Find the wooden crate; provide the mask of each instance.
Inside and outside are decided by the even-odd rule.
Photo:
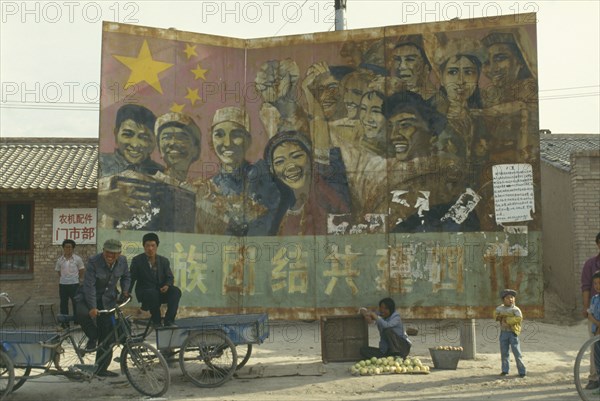
[[[358,361],[362,359],[360,352],[360,348],[368,345],[368,327],[366,322],[362,315],[352,315],[350,316],[325,316],[321,317],[320,327],[321,333],[321,346],[322,360],[324,363],[335,362]]]

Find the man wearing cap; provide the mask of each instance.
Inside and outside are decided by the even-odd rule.
[[[200,157],[201,145],[201,132],[199,128],[191,117],[184,114],[174,112],[170,112],[161,116],[156,120],[155,131],[161,156],[166,165],[165,174],[181,182],[186,181],[188,171],[192,163],[196,161]]]
[[[144,253],[138,255],[133,258],[131,262],[131,284],[130,291],[132,291],[137,283],[135,290],[136,298],[141,303],[142,309],[150,311],[152,321],[155,327],[161,326],[161,315],[160,306],[167,303],[167,310],[164,319],[164,326],[173,326],[177,312],[180,298],[182,293],[174,284],[174,276],[170,267],[170,263],[167,258],[157,254],[157,250],[159,243],[158,235],[154,233],[148,233],[143,236],[143,241]]]
[[[389,221],[391,232],[473,231],[479,228],[479,222],[474,212],[466,214],[466,220],[458,221],[446,216],[455,203],[460,206],[459,198],[464,190],[464,178],[455,160],[435,151],[435,145],[445,133],[446,119],[417,94],[410,91],[401,91],[386,98],[383,107],[388,124],[389,142],[394,146],[395,156],[387,160],[387,177],[394,177],[383,184],[389,186],[389,197],[380,199],[380,203],[372,202],[380,207],[387,207],[389,201],[390,215]],[[367,191],[371,193],[379,193],[382,191]],[[443,187],[437,184],[444,182]]]
[[[538,92],[537,83],[526,60],[526,56],[521,49],[521,45],[513,32],[491,32],[480,41],[487,48],[488,54],[487,62],[484,66],[484,72],[491,81],[491,86],[487,87],[483,93],[484,106],[489,107],[500,104],[515,101],[532,102],[537,104],[537,96]]]
[[[112,322],[114,313],[98,314],[98,310],[111,309],[116,306],[119,292],[116,286],[120,283],[123,298],[129,297],[129,291],[131,279],[126,258],[121,255],[121,242],[114,239],[107,239],[103,246],[103,252],[91,257],[87,261],[83,283],[76,297],[76,318],[89,340],[86,349],[94,349],[98,340],[100,345],[96,355],[97,375],[103,377],[117,376],[117,373],[106,371],[112,360],[112,349],[114,342],[114,337],[110,335],[113,327]]]
[[[196,231],[206,233],[222,233],[235,236],[274,235],[277,231],[279,221],[277,217],[279,208],[280,194],[264,161],[259,160],[252,164],[246,160],[246,154],[251,144],[250,123],[249,117],[245,111],[236,107],[226,107],[215,111],[211,128],[211,139],[214,152],[220,160],[220,171],[209,180],[209,194],[198,195],[198,199],[211,199],[212,206],[205,202],[201,206],[207,214],[215,214],[209,208],[218,205],[219,214],[224,221],[226,227],[224,232],[214,224],[204,225],[201,218],[202,214],[198,213],[200,228]]]
[[[399,38],[390,55],[390,67],[391,82],[394,87],[394,91],[407,90],[421,95],[423,99],[427,99],[432,95],[431,84],[429,80],[429,76],[431,71],[431,65],[424,50],[424,45],[422,35],[407,35]]]
[[[516,305],[515,299],[517,294],[516,290],[508,289],[504,289],[499,293],[503,303],[496,307],[494,314],[494,319],[500,323],[500,334],[499,339],[501,355],[501,366],[502,370],[500,374],[502,376],[508,375],[510,366],[509,361],[509,350],[511,350],[515,359],[519,376],[526,377],[526,368],[523,361],[519,338],[520,333],[523,320],[523,315],[520,309]]]

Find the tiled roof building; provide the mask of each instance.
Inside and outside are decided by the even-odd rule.
[[[580,134],[540,134],[540,152],[542,161],[547,162],[563,170],[569,170],[571,166],[571,154],[583,151],[600,151],[600,135]]]
[[[98,165],[98,139],[29,138],[4,138],[0,143],[0,189],[68,190],[75,189],[97,189]]]

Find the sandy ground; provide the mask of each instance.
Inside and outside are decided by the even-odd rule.
[[[477,320],[476,358],[472,360],[460,360],[457,370],[433,370],[427,375],[391,375],[356,377],[349,374],[350,362],[322,364],[319,323],[271,322],[270,337],[261,346],[255,346],[248,364],[237,377],[217,388],[209,389],[199,388],[184,380],[178,366],[171,368],[172,382],[169,391],[162,399],[175,400],[254,400],[258,401],[319,400],[493,400],[497,401],[534,400],[579,400],[573,381],[573,364],[579,348],[587,338],[585,322],[576,322],[569,325],[555,325],[549,317],[542,321],[526,321],[521,338],[523,354],[528,371],[527,377],[519,379],[512,361],[510,376],[500,378],[500,360],[497,337],[497,324],[491,320]],[[26,382],[24,386],[7,399],[16,401],[63,400],[130,400],[143,399],[128,383],[124,376],[103,380],[95,379],[90,383],[69,382],[66,378],[46,376]],[[433,367],[428,348],[438,345],[460,345],[456,322],[440,321],[413,321],[406,323],[419,329],[419,334],[413,337],[412,355],[420,358],[423,363]],[[378,334],[373,325],[369,332],[371,345],[377,344]],[[118,365],[114,362],[110,369],[118,372]]]

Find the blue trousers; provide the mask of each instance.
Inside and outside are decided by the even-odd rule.
[[[520,375],[526,375],[526,369],[524,364],[522,360],[522,356],[519,339],[517,335],[510,331],[500,331],[500,347],[502,368],[502,372],[509,373],[509,348],[511,348],[513,354],[516,361],[517,368]]]

